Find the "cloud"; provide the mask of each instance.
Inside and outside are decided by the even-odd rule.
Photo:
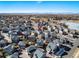
[[[42,3],[42,1],[37,1],[38,4]]]

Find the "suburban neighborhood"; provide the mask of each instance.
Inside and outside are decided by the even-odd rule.
[[[69,25],[65,24],[69,18],[70,17],[64,18],[68,15],[65,16],[65,15],[59,18],[59,15],[55,16],[57,15],[51,15],[51,17],[48,15],[24,15],[26,14],[22,15],[18,15],[16,14],[14,15],[10,14],[8,15],[0,15],[0,58],[70,58],[79,57],[79,53],[76,52],[79,51],[79,30],[74,29],[76,30],[70,28]],[[75,16],[71,19],[73,20],[75,17]],[[63,22],[66,21],[65,23]],[[70,16],[71,18],[71,15]],[[63,19],[65,20],[62,20]],[[70,20],[69,21],[70,23]]]

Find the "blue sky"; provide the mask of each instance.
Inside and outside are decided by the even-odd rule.
[[[5,1],[0,1],[0,13],[79,13],[79,2],[75,1],[51,1],[53,2],[47,1],[25,1],[27,2],[21,1],[7,1],[3,2]]]

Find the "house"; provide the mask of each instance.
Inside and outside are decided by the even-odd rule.
[[[44,50],[40,48],[36,49],[36,50],[33,55],[34,58],[45,58],[46,56]]]
[[[0,47],[2,47],[6,46],[6,41],[4,40],[0,40]]]
[[[8,27],[3,27],[2,30],[3,33],[8,33],[9,29]]]
[[[73,38],[79,38],[79,35],[75,34],[73,34]]]
[[[12,54],[11,57],[12,58],[19,58],[19,54],[20,53],[16,52]]]
[[[26,44],[22,41],[18,41],[20,42],[18,44],[20,48],[25,48]]]
[[[11,29],[10,31],[9,29],[8,36],[11,37],[12,33]]]
[[[35,41],[36,38],[35,35],[29,35],[28,38],[30,41]]]
[[[48,40],[49,36],[48,38],[48,32],[44,32],[45,40]]]
[[[18,43],[20,38],[17,36],[13,35],[11,38],[13,43]]]
[[[44,40],[42,39],[37,39],[36,43],[38,47],[40,47],[44,45]]]
[[[53,42],[49,42],[49,43],[46,48],[47,53],[48,52],[52,52],[53,53],[55,48],[58,46],[54,43]]]
[[[35,31],[39,36],[40,32],[41,31],[36,30]]]
[[[11,44],[7,46],[6,46],[3,48],[6,53],[11,54],[13,53],[13,48]]]
[[[30,45],[32,46],[27,47],[27,50],[28,54],[32,54],[36,51],[36,47],[34,45]]]
[[[19,31],[14,30],[13,32],[12,30],[12,35],[17,35],[17,32]]]
[[[59,39],[55,39],[54,41],[53,39],[53,43],[57,45],[58,47],[61,43]]]
[[[75,30],[75,34],[74,32],[75,35],[79,35],[79,31]]]
[[[0,35],[0,40],[4,39],[4,36]]]
[[[20,30],[23,31],[25,31],[25,26],[21,25],[23,26],[20,26]]]
[[[19,32],[26,36],[28,35],[28,32],[26,31],[21,31],[23,32]]]
[[[48,27],[48,31],[51,31],[51,27],[49,25]]]
[[[42,22],[43,26],[48,26],[48,22],[44,21]]]

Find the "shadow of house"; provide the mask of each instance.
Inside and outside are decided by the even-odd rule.
[[[65,51],[70,51],[72,49],[69,47],[64,45],[60,45],[62,46],[62,49],[63,47]]]
[[[60,48],[59,50],[55,55],[62,57],[65,52],[64,48]]]
[[[68,54],[69,53],[65,52],[70,50],[70,48],[65,46],[59,45],[61,46],[56,47],[54,50],[54,54],[57,56],[61,57]]]
[[[29,55],[33,55],[33,54],[36,50],[37,49],[34,45],[30,45],[32,46],[27,47],[27,51]]]

